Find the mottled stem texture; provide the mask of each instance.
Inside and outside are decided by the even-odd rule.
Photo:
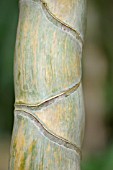
[[[85,14],[86,0],[20,0],[20,9],[16,43],[15,52],[14,70],[15,90],[15,112],[12,140],[11,145],[9,169],[12,170],[80,170],[81,148],[84,131],[85,118],[83,100],[81,78],[81,62],[84,40]]]

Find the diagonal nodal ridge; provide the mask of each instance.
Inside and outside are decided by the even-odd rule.
[[[39,4],[42,8],[43,11],[45,15],[48,19],[48,20],[54,24],[55,25],[62,29],[64,29],[62,30],[69,34],[73,36],[71,37],[74,37],[80,42],[83,44],[83,40],[80,34],[77,30],[73,28],[69,25],[55,16],[50,10],[46,2],[43,1],[45,0],[36,0],[38,1],[34,0],[20,0],[20,4],[22,2],[30,2],[35,4]]]
[[[33,122],[34,120],[35,125],[38,126],[38,127],[43,135],[45,136],[51,141],[55,143],[68,149],[70,149],[76,152],[81,158],[81,151],[79,147],[78,147],[74,144],[72,144],[68,141],[53,134],[48,131],[41,123],[38,119],[29,112],[22,110],[15,110],[16,112],[14,113],[22,116],[26,116],[29,117]]]
[[[39,110],[43,108],[41,107],[46,107],[51,104],[52,104],[62,98],[64,98],[68,96],[77,90],[81,83],[81,80],[80,82],[74,85],[73,87],[69,88],[65,91],[64,91],[61,93],[50,98],[49,98],[44,101],[40,103],[33,104],[25,103],[21,102],[23,103],[19,102],[20,103],[16,102],[15,105],[16,106],[23,106],[33,108],[37,108]]]
[[[54,24],[58,24],[56,25],[61,27],[61,25],[64,29],[63,30],[67,32],[73,34],[71,35],[75,35],[78,40],[83,44],[83,40],[79,32],[75,29],[70,26],[55,16],[50,10],[47,4],[48,3],[46,3],[42,0],[40,0],[42,4],[43,9],[46,14],[47,18],[53,22]]]

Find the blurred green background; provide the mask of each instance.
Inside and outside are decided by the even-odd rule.
[[[87,24],[86,39],[84,50],[83,63],[83,78],[84,94],[86,113],[86,129],[83,150],[82,170],[113,170],[113,2],[110,0],[107,1],[103,0],[90,0],[88,3]],[[0,0],[0,170],[8,170],[9,149],[13,124],[13,109],[14,97],[13,74],[13,65],[14,51],[18,18],[19,9],[18,8],[18,0]]]

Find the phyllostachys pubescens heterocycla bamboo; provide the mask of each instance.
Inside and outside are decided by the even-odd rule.
[[[20,9],[16,43],[15,52],[14,74],[15,82],[15,111],[14,125],[11,145],[9,169],[12,170],[80,170],[81,148],[83,138],[85,118],[83,102],[81,78],[81,62],[84,39],[85,17],[86,0],[20,0]]]

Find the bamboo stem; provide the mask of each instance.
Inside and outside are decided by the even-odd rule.
[[[74,0],[44,0],[20,0],[20,10],[15,52],[15,62],[14,66],[15,80],[15,115],[14,124],[11,147],[10,164],[10,170],[80,170],[81,147],[83,138],[85,117],[83,103],[81,79],[81,65],[82,51],[84,39],[85,7],[85,0],[76,1]]]

